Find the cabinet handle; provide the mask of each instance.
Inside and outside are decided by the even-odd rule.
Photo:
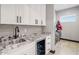
[[[38,24],[38,19],[35,19],[35,24]]]
[[[17,24],[18,22],[18,15],[17,17]]]
[[[20,17],[20,24],[21,22],[21,15]]]

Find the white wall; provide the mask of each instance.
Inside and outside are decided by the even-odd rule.
[[[67,9],[73,7],[78,6],[79,4],[55,4],[54,6],[56,11]]]
[[[71,22],[67,23],[69,22],[62,23],[63,27],[62,34],[62,38],[64,38],[74,40],[79,41],[79,6],[76,7],[67,9],[59,11],[58,10],[56,14],[58,15],[56,16],[60,16],[71,15],[76,15],[76,22],[72,22],[71,24]]]

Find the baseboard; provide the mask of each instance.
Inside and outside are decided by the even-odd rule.
[[[64,38],[60,38],[60,40],[72,41],[73,42],[79,43],[79,41],[72,40]]]

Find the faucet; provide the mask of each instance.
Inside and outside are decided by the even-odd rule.
[[[19,31],[20,33],[19,28],[17,25],[15,28],[15,36],[14,34],[15,39],[19,37]]]

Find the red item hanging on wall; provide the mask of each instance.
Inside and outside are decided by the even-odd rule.
[[[62,26],[60,22],[61,21],[58,21],[56,26],[57,30],[61,30],[60,31],[62,30]]]

